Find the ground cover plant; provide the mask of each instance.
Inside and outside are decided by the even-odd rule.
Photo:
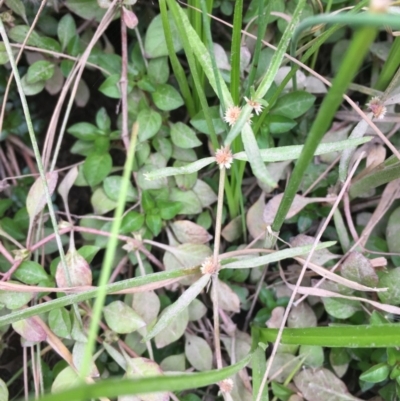
[[[121,401],[274,400],[288,401],[395,400],[400,399],[400,239],[400,122],[398,111],[400,100],[400,6],[390,1],[220,0],[161,0],[150,2],[131,0],[0,0],[0,392],[0,400],[25,399],[58,400],[117,399]]]

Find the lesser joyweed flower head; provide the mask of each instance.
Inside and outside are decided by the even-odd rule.
[[[382,100],[378,97],[374,97],[367,103],[367,107],[371,110],[375,118],[380,119],[384,118],[385,115],[387,110]]]
[[[227,147],[223,147],[219,149],[218,149],[215,154],[216,163],[218,164],[220,169],[224,168],[228,169],[230,168],[232,163],[233,163],[233,156],[231,150]]]

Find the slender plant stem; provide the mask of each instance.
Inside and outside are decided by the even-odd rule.
[[[118,240],[117,236],[121,223],[122,216],[124,211],[131,172],[133,166],[137,137],[139,126],[135,123],[132,129],[132,135],[125,164],[119,198],[111,231],[112,234],[108,243],[101,272],[96,300],[93,309],[92,317],[88,337],[88,341],[85,348],[85,352],[80,371],[81,377],[85,377],[89,374],[93,352],[96,340],[103,307],[106,295],[106,286],[110,276],[112,264],[117,246]]]
[[[69,279],[69,274],[67,266],[62,242],[58,230],[58,226],[54,209],[44,169],[33,126],[27,101],[24,92],[20,76],[12,51],[4,25],[0,17],[0,34],[3,40],[9,59],[10,64],[13,72],[18,89],[25,118],[37,165],[42,182],[51,221],[56,238],[56,241],[61,260],[67,279]]]
[[[25,49],[25,47],[38,21],[43,9],[46,4],[47,0],[42,0],[42,1],[29,30],[21,46],[15,61],[16,65],[17,65]],[[4,120],[5,110],[7,103],[8,96],[12,81],[13,81],[13,73],[11,73],[8,79],[6,87],[4,92],[2,105],[0,115],[0,133],[2,132],[3,122]]]
[[[360,156],[359,158],[353,167],[336,200],[331,209],[329,214],[314,241],[312,248],[309,253],[297,280],[295,288],[292,293],[288,304],[286,308],[280,328],[270,357],[262,380],[256,401],[260,401],[265,386],[267,382],[268,376],[272,366],[273,359],[277,352],[282,335],[284,327],[288,318],[290,310],[294,302],[297,292],[306,272],[307,268],[316,249],[316,247],[334,214],[334,213],[348,188],[348,186],[362,158]]]
[[[219,183],[218,198],[216,218],[214,247],[213,260],[213,265],[219,268],[219,257],[220,245],[222,222],[222,217],[224,198],[224,187],[226,171],[224,166],[220,171]],[[222,358],[220,342],[219,315],[219,309],[218,272],[212,275],[213,306],[213,315],[214,337],[214,342],[217,366],[218,370],[222,368]]]
[[[127,31],[127,27],[124,19],[122,11],[121,13],[120,21],[121,27],[121,37],[122,59],[121,73],[120,86],[121,93],[122,113],[122,131],[121,138],[124,144],[126,150],[129,149],[129,139],[128,116],[128,79],[127,75],[128,65],[128,54]]]
[[[338,108],[342,101],[342,97],[353,78],[361,65],[368,50],[376,35],[377,30],[374,28],[367,27],[357,30],[344,58],[339,71],[333,82],[331,87],[320,108],[317,116],[311,128],[302,152],[296,164],[272,225],[273,232],[279,232],[293,201],[299,187],[305,171],[311,161],[317,147],[323,136],[328,129]]]

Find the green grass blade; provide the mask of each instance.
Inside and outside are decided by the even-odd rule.
[[[354,182],[351,187],[349,193],[351,198],[355,198],[364,193],[368,193],[372,189],[385,184],[394,180],[400,178],[400,162],[399,162],[383,168],[380,166],[367,175]]]
[[[181,167],[167,167],[157,170],[151,171],[145,175],[146,179],[151,180],[158,179],[170,176],[178,175],[183,174],[188,174],[196,172],[214,162],[215,162],[215,157],[207,157]]]
[[[396,72],[400,66],[400,37],[396,37],[392,45],[391,45],[389,54],[387,59],[378,78],[375,88],[382,91],[386,89],[390,83]]]
[[[302,152],[296,164],[273,223],[272,231],[279,232],[289,210],[303,177],[304,173],[310,162],[321,139],[328,129],[332,121],[334,116],[342,101],[342,97],[361,65],[368,50],[376,35],[376,29],[367,27],[357,31],[346,53],[340,68],[328,93],[322,103],[316,118],[311,128]]]
[[[208,11],[207,8],[206,0],[200,0],[202,12],[204,33],[205,35],[206,43],[211,60],[212,68],[216,84],[217,94],[219,99],[220,99],[222,110],[226,110],[226,104],[225,106],[224,98],[222,95],[222,88],[221,81],[223,81],[218,69],[215,57],[214,46],[212,39],[211,30],[210,20],[207,14]]]
[[[259,331],[257,327],[252,327],[251,331],[252,333],[252,348],[253,352],[252,365],[252,379],[253,389],[252,397],[253,401],[256,401],[262,381],[266,368],[266,355],[265,350],[260,346]],[[260,401],[269,401],[268,387],[265,385]]]
[[[231,269],[240,268],[252,268],[261,266],[270,263],[307,254],[313,247],[313,245],[308,245],[304,246],[286,249],[274,252],[270,254],[259,257],[241,260],[233,262],[227,264],[222,266],[223,269],[227,268]],[[324,249],[332,246],[337,243],[334,241],[330,241],[321,243],[316,246],[315,250]]]
[[[259,86],[256,91],[255,96],[256,99],[261,99],[264,97],[274,80],[277,72],[280,66],[291,38],[294,30],[300,19],[301,13],[305,5],[305,0],[299,0],[291,20],[286,29],[280,41],[277,49],[271,61],[270,65]],[[252,109],[246,104],[237,122],[230,131],[225,141],[225,145],[230,145],[237,135],[241,132],[244,125],[247,121],[251,113]]]
[[[213,123],[204,89],[204,84],[197,66],[196,59],[194,58],[191,43],[187,36],[185,22],[189,24],[188,18],[183,22],[179,11],[180,7],[176,4],[175,0],[167,0],[170,9],[172,13],[179,32],[192,76],[196,90],[196,95],[203,111],[207,126],[210,133],[210,138],[215,150],[219,147],[219,143],[217,137]]]
[[[98,292],[97,288],[80,293],[65,296],[24,309],[16,311],[0,317],[0,327],[34,316],[48,312],[52,310],[86,301],[95,298]],[[181,269],[172,271],[155,273],[133,278],[115,283],[109,284],[105,287],[106,294],[108,294],[132,288],[144,286],[154,283],[181,277],[199,272],[198,268],[192,268],[188,269]]]
[[[114,219],[112,223],[111,234],[106,250],[99,281],[96,298],[92,312],[91,321],[88,334],[88,340],[86,346],[80,372],[82,377],[86,377],[89,373],[92,360],[92,356],[95,346],[101,318],[102,311],[106,296],[106,288],[111,272],[113,262],[117,248],[118,240],[117,236],[121,225],[122,217],[124,212],[130,179],[135,155],[136,143],[139,127],[136,122],[132,128],[132,132],[131,139],[124,168],[117,207],[115,212]]]
[[[174,17],[180,20],[185,31],[185,35],[198,61],[201,65],[213,89],[217,96],[219,95],[211,59],[209,52],[191,25],[185,13],[175,0],[167,0],[170,9],[174,11]],[[215,73],[216,74],[221,85],[221,93],[222,99],[219,100],[226,105],[233,105],[233,100],[229,91],[218,69]]]
[[[246,90],[246,96],[249,96],[251,87],[254,83],[258,66],[261,50],[262,45],[262,41],[265,36],[269,18],[270,6],[271,2],[267,0],[259,0],[258,16],[257,21],[258,26],[257,29],[257,37],[254,51],[248,79],[248,84]]]
[[[91,399],[97,399],[101,397],[115,398],[119,396],[141,394],[168,391],[180,391],[207,386],[218,382],[232,376],[245,367],[251,361],[251,354],[238,363],[222,369],[198,373],[183,374],[170,376],[159,376],[150,378],[136,379],[124,379],[120,378],[106,379],[94,384],[83,384],[76,387],[63,390],[54,394],[49,394],[39,398],[39,401],[81,401]],[[33,396],[30,401],[34,400]]]
[[[399,16],[387,14],[377,14],[365,12],[358,14],[354,14],[347,12],[349,13],[329,14],[322,14],[306,18],[297,26],[293,34],[293,40],[291,46],[291,54],[294,56],[298,40],[305,29],[318,24],[345,24],[354,27],[362,27],[379,28],[383,26],[388,26],[396,30],[400,29],[400,21]]]
[[[396,347],[400,346],[400,324],[384,324],[382,325],[371,325],[349,326],[344,325],[325,327],[299,328],[285,328],[281,340],[281,344],[316,345],[326,347],[368,348]],[[279,329],[269,329],[259,328],[259,340],[264,343],[275,342]]]
[[[276,148],[263,149],[260,152],[262,160],[266,162],[274,162],[297,159],[301,154],[302,150],[304,149],[304,145],[292,145],[290,146],[284,146]],[[314,156],[333,152],[342,151],[350,148],[354,148],[360,145],[370,141],[373,137],[363,137],[361,138],[355,138],[329,143],[320,144],[314,152]],[[240,152],[234,155],[234,159],[248,161],[248,155],[244,152]]]
[[[177,81],[189,114],[192,118],[196,114],[196,110],[193,98],[187,79],[185,72],[176,54],[174,49],[171,30],[168,18],[167,10],[165,0],[159,0],[160,9],[162,22],[168,51],[171,64],[175,77]]]
[[[243,15],[243,0],[236,0],[235,5],[234,11],[233,28],[231,50],[231,62],[230,89],[232,98],[234,103],[238,105],[240,100],[240,69],[241,47],[242,13]]]
[[[260,150],[253,132],[249,124],[248,123],[243,126],[242,132],[242,139],[244,146],[246,155],[251,166],[253,174],[262,182],[269,186],[275,188],[278,184],[273,180],[264,163],[261,156]]]
[[[167,307],[157,322],[147,334],[143,341],[148,341],[154,337],[161,332],[164,328],[168,326],[176,316],[189,306],[189,305],[198,295],[205,287],[210,280],[211,275],[205,274],[200,278],[187,289],[185,291],[175,302]]]

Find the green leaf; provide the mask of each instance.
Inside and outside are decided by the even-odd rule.
[[[7,386],[5,382],[1,379],[0,380],[0,401],[8,401],[9,397],[9,394]]]
[[[289,131],[298,124],[298,123],[290,118],[279,115],[268,114],[265,120],[268,125],[269,129],[272,134],[280,134],[285,133]]]
[[[151,58],[159,57],[164,56],[168,56],[168,51],[165,38],[164,29],[163,30],[161,15],[159,14],[152,20],[147,30],[146,35],[144,46],[146,54]],[[168,14],[168,18],[171,31],[173,46],[176,53],[182,49],[182,45],[180,40],[178,31],[174,21],[169,11]]]
[[[62,47],[62,50],[64,50],[72,38],[76,36],[76,24],[74,19],[71,14],[67,13],[60,20],[58,24],[57,31],[57,35]]]
[[[213,106],[209,108],[209,112],[216,134],[220,134],[224,132],[226,128],[226,124],[221,117],[219,109],[219,106]],[[195,128],[202,133],[210,135],[210,134],[204,114],[204,110],[200,110],[190,121],[191,125]]]
[[[45,81],[51,78],[54,74],[55,66],[52,62],[45,60],[39,60],[34,63],[29,67],[26,78],[29,84],[34,84],[40,81]]]
[[[113,379],[106,379],[93,384],[81,384],[73,388],[63,389],[63,391],[41,397],[38,401],[82,401],[91,398],[97,398],[101,397],[116,398],[117,396],[143,394],[164,391],[180,391],[208,386],[216,383],[232,376],[245,367],[250,362],[251,354],[249,356],[237,363],[225,368],[198,373],[194,373],[169,376],[161,376],[139,379],[123,379],[119,378]],[[73,372],[77,378],[77,375],[71,368],[67,368]],[[34,401],[33,397],[28,401]]]
[[[7,6],[9,8],[16,14],[23,18],[23,19],[27,24],[28,22],[26,14],[25,6],[22,1],[23,0],[6,0],[5,3]]]
[[[103,186],[104,191],[108,197],[112,200],[117,202],[119,198],[120,190],[122,183],[122,176],[109,176],[104,179]],[[129,181],[127,196],[125,202],[135,202],[138,198],[138,192]]]
[[[103,133],[107,133],[110,131],[111,125],[111,120],[106,111],[105,107],[101,107],[96,114],[96,123],[98,127]]]
[[[162,124],[162,118],[160,114],[150,109],[144,109],[139,112],[137,119],[139,126],[138,140],[141,142],[145,141],[155,136],[160,129]]]
[[[294,119],[302,115],[309,110],[312,105],[314,104],[316,97],[308,92],[302,91],[295,91],[282,96],[278,100],[272,109],[271,114],[278,115]]]
[[[177,90],[172,86],[168,84],[161,84],[156,86],[156,91],[152,93],[152,97],[155,104],[160,110],[167,111],[173,110],[178,108],[182,106],[184,102],[181,96]]]
[[[163,84],[167,83],[170,73],[168,59],[167,57],[160,57],[153,59],[149,60],[147,72],[150,80],[153,84]]]
[[[260,266],[285,259],[302,255],[307,254],[311,249],[314,245],[305,245],[307,246],[296,247],[274,252],[270,254],[259,257],[250,258],[229,263],[222,266],[223,269],[230,268],[230,269],[245,268],[252,268]],[[315,249],[323,249],[334,245],[337,242],[331,241],[318,244]]]
[[[46,82],[44,81],[39,81],[33,84],[30,84],[27,80],[27,75],[24,75],[21,80],[23,91],[26,96],[33,96],[39,93],[44,89]]]
[[[145,218],[146,224],[149,229],[150,229],[154,236],[158,236],[160,234],[162,227],[162,220],[160,215],[158,214],[147,214]]]
[[[95,214],[102,215],[107,213],[113,210],[117,207],[117,202],[114,201],[107,197],[102,187],[98,187],[93,193],[91,197],[91,203],[93,207]]]
[[[120,74],[114,74],[109,76],[108,76],[104,82],[100,85],[99,90],[102,93],[106,96],[111,97],[109,98],[119,99],[121,98],[120,85]],[[130,80],[128,80],[128,93],[132,90],[133,86],[133,82]]]
[[[48,279],[48,276],[41,265],[39,263],[32,261],[23,261],[13,275],[13,279],[14,278],[26,284],[34,285],[39,283],[40,281]]]
[[[188,149],[200,146],[202,143],[197,137],[195,132],[189,127],[185,124],[181,122],[176,123],[171,125],[171,138],[173,143],[177,146],[184,149]]]
[[[182,204],[182,208],[180,211],[181,214],[198,214],[202,212],[203,207],[199,198],[193,190],[185,191],[175,188],[171,188],[170,200],[175,202],[179,202]]]
[[[3,327],[8,324],[47,312],[54,309],[85,301],[94,298],[98,295],[98,289],[96,288],[85,292],[64,296],[54,300],[45,302],[31,307],[8,314],[4,316],[0,316],[0,327]],[[189,268],[150,274],[144,276],[120,281],[116,283],[106,285],[105,289],[107,294],[130,288],[136,287],[177,277],[183,277],[197,273],[197,269]],[[89,219],[88,221],[99,223],[97,220]],[[92,227],[100,228],[98,224],[94,224]],[[5,293],[0,291],[0,299]],[[97,237],[92,235],[91,240]],[[85,224],[86,227],[90,227],[89,224]],[[22,293],[14,293],[18,296]],[[209,252],[205,257],[210,256]],[[34,295],[31,293],[30,298]],[[82,222],[80,226],[84,226]]]
[[[380,363],[378,364],[373,366],[369,369],[361,374],[359,379],[369,383],[378,383],[383,381],[386,380],[390,372],[390,366],[386,363]]]
[[[109,153],[100,153],[94,152],[87,157],[84,163],[83,168],[83,173],[86,179],[90,186],[95,186],[101,183],[110,172],[112,168],[112,159]]]
[[[213,355],[210,347],[206,341],[202,338],[198,336],[187,333],[185,337],[186,337],[185,346],[185,354],[187,358],[190,363],[196,370],[201,371],[209,371],[212,367],[212,363]]]
[[[146,324],[140,316],[130,307],[121,301],[114,301],[108,305],[103,308],[103,311],[106,322],[110,329],[119,334],[123,334],[130,333],[139,329],[145,326]]]
[[[180,211],[182,209],[182,205],[180,202],[164,201],[157,201],[156,203],[158,208],[160,209],[160,215],[163,220],[170,220],[174,218]]]
[[[9,208],[9,207],[13,205],[13,201],[10,199],[0,199],[0,216],[1,218],[4,214]]]
[[[106,11],[106,9],[99,7],[97,0],[66,0],[65,3],[68,9],[76,14],[80,17],[86,20],[95,20],[99,23]]]
[[[155,207],[156,206],[155,201],[152,196],[150,192],[151,191],[145,190],[143,191],[142,192],[141,201],[142,207],[145,212],[148,212],[152,211]]]
[[[98,129],[95,125],[85,122],[81,122],[75,124],[68,128],[67,132],[79,139],[86,141],[94,141],[98,135]]]
[[[126,234],[139,231],[142,227],[144,223],[145,219],[144,215],[135,211],[130,211],[124,216],[121,224],[120,231],[121,233]]]
[[[284,329],[281,342],[285,344],[312,345],[318,345],[324,347],[370,348],[375,348],[398,347],[400,344],[400,324],[387,324],[383,325],[362,325],[356,326],[346,325],[342,325],[326,327],[300,328],[291,329],[287,328]],[[278,333],[278,329],[258,328],[254,330],[259,330],[260,339],[263,343],[274,342]]]
[[[378,293],[379,298],[382,302],[393,305],[400,305],[400,266],[390,270],[386,272],[382,272],[379,283],[379,288],[387,288],[387,291],[382,292]]]
[[[48,323],[51,330],[58,336],[64,338],[70,339],[72,324],[70,316],[68,312],[65,308],[53,309],[55,310],[50,311],[48,318]]]
[[[80,248],[76,251],[87,261],[85,262],[91,263],[93,259],[96,255],[100,249],[99,247],[92,245],[85,245]]]
[[[24,306],[30,302],[34,295],[33,293],[23,292],[6,291],[0,290],[0,304],[5,305],[8,309],[13,310],[19,309]],[[9,283],[13,283],[18,284],[18,283],[13,281],[9,281]]]
[[[388,222],[386,228],[386,237],[387,243],[389,250],[389,252],[393,253],[397,253],[400,248],[400,207],[397,207],[391,214]],[[390,256],[395,266],[400,266],[400,256]]]
[[[23,43],[30,29],[30,27],[26,25],[17,25],[9,30],[8,34],[9,38],[18,43]],[[35,31],[32,31],[27,42],[27,44],[31,46],[40,47],[42,43],[41,38],[38,33],[34,30]]]
[[[147,341],[151,339],[155,336],[160,333],[168,326],[173,322],[177,315],[179,315],[184,311],[186,311],[186,325],[188,320],[188,313],[187,309],[189,305],[198,295],[205,287],[210,279],[210,274],[205,274],[187,289],[178,299],[178,300],[164,310],[155,326],[149,331],[145,339]]]

